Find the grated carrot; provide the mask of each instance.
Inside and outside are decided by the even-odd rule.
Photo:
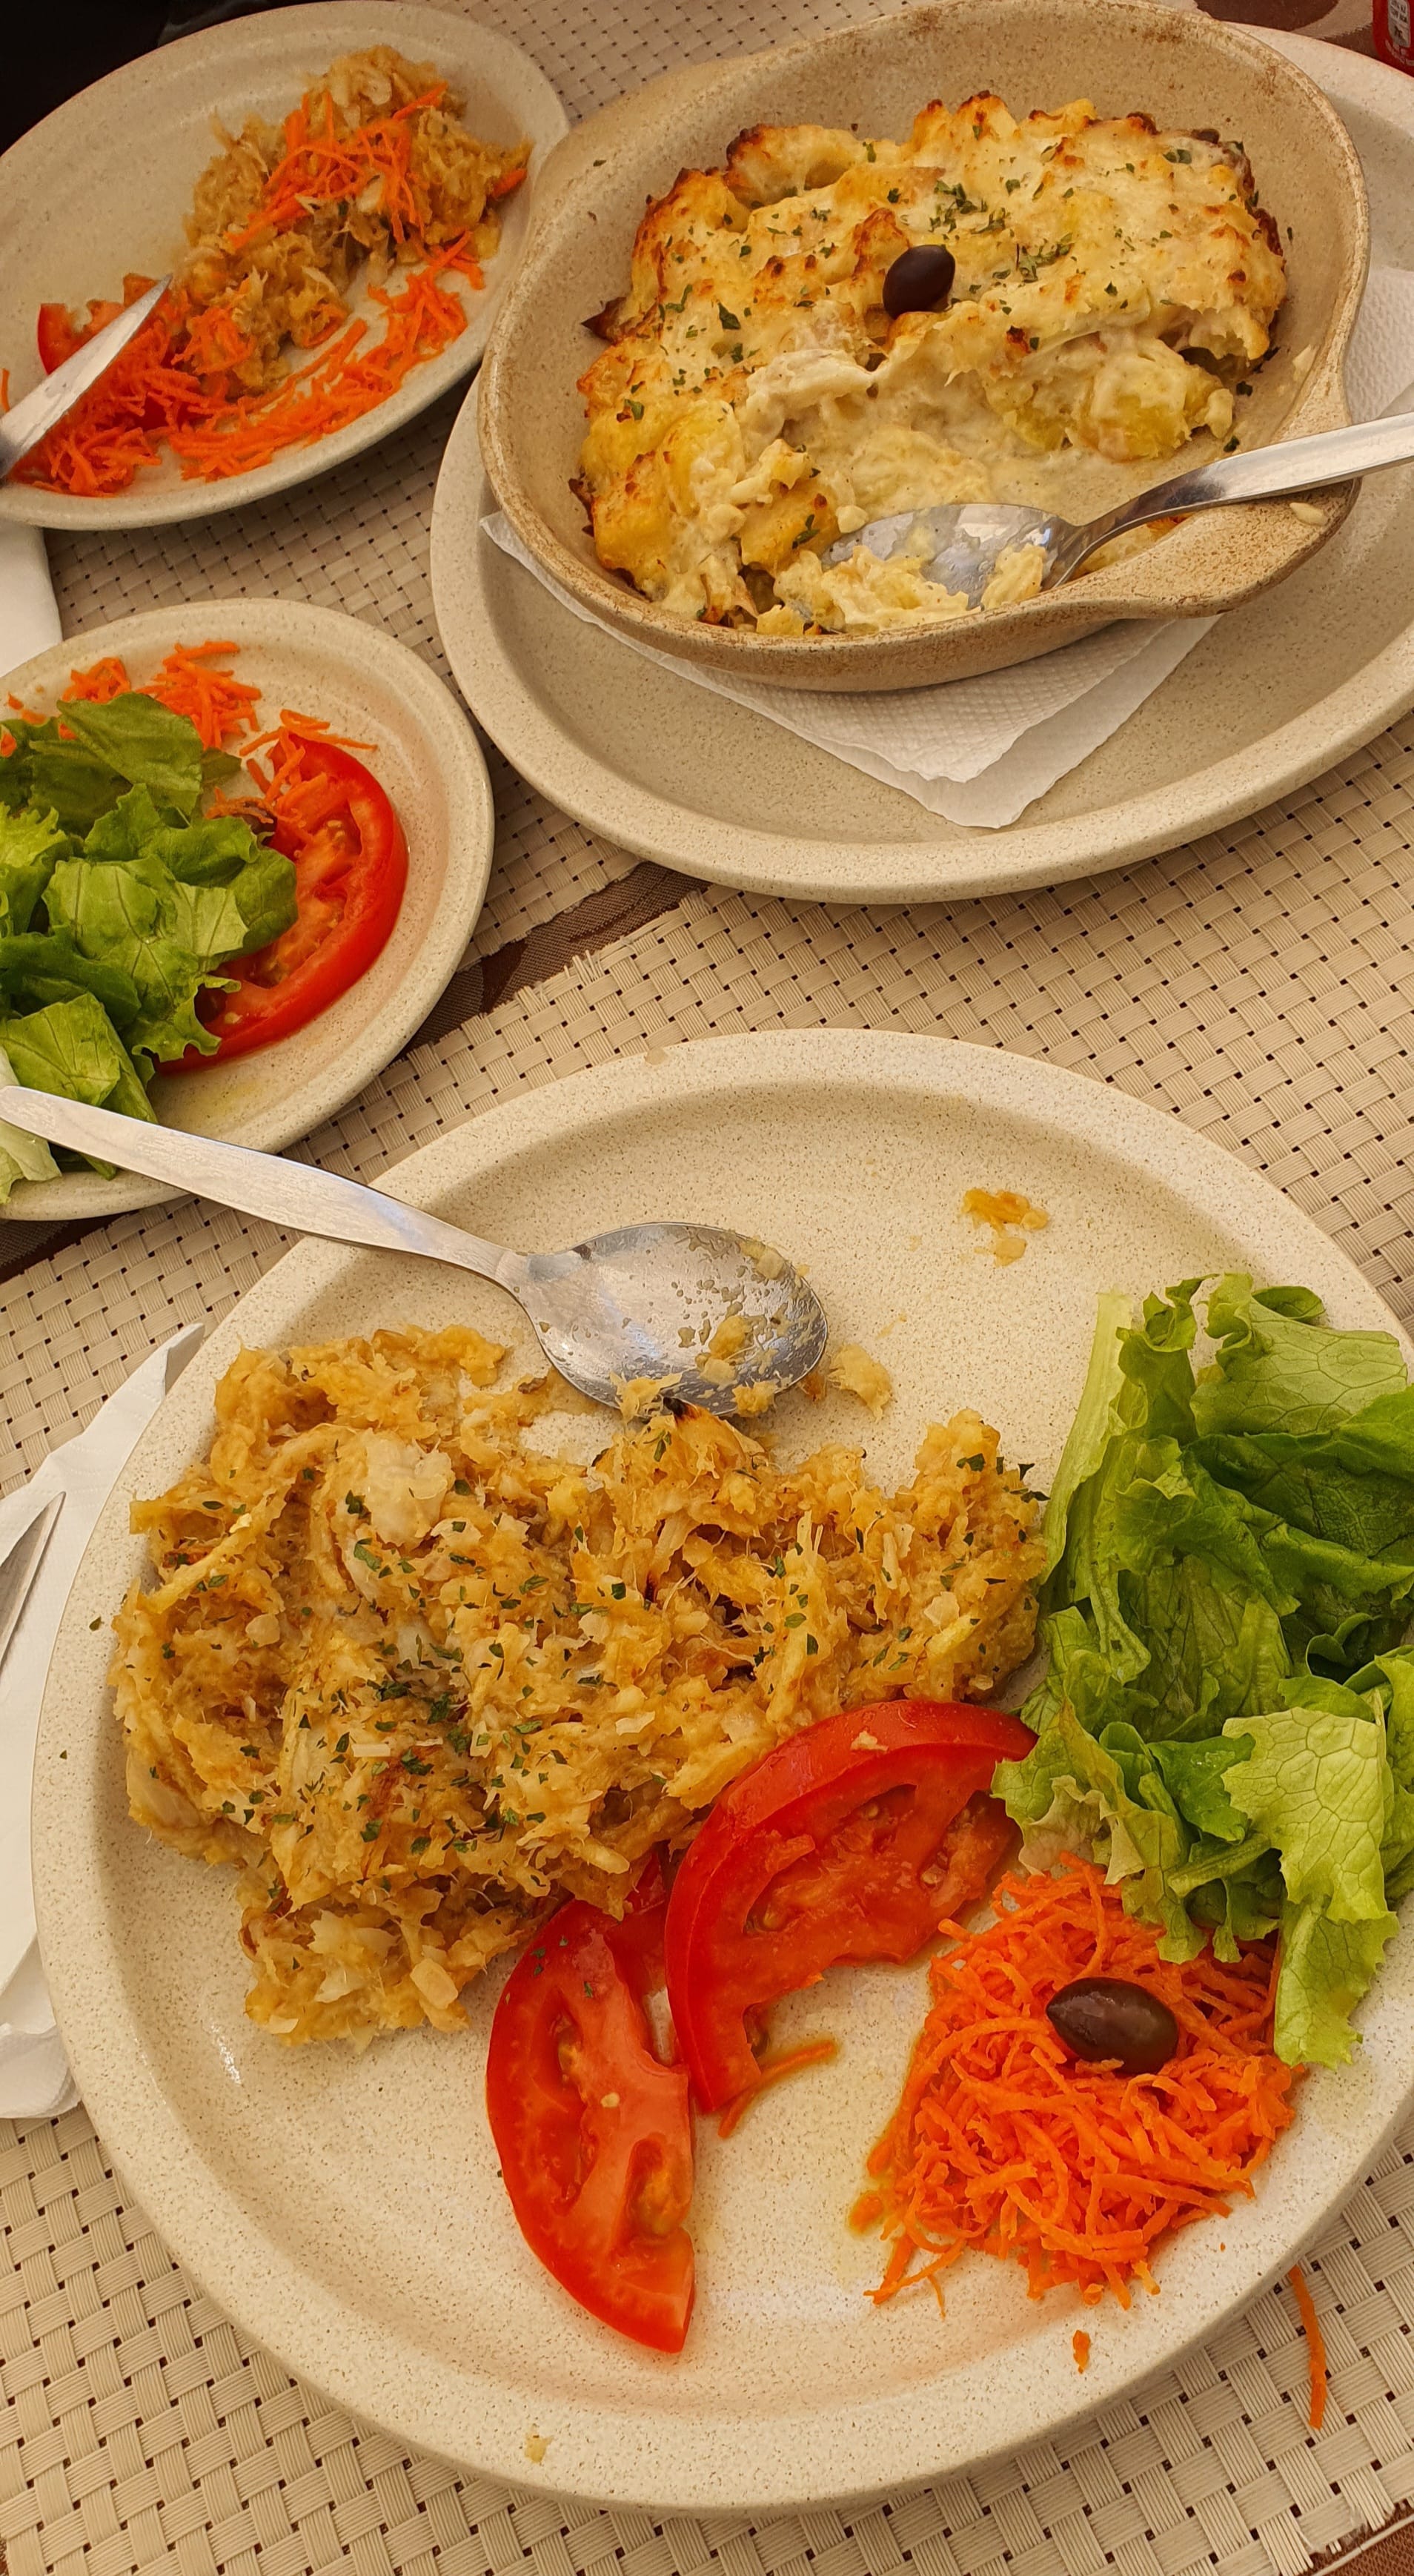
[[[1088,2368],[1091,2348],[1091,2339],[1088,2333],[1082,2329],[1077,2329],[1072,2336],[1072,2350],[1077,2370],[1082,2373]]]
[[[1309,2400],[1309,2422],[1312,2431],[1320,2431],[1324,2416],[1328,2384],[1327,2359],[1322,2332],[1312,2296],[1301,2266],[1296,2264],[1286,2277],[1295,2296],[1308,2349],[1310,2391]]]
[[[1149,2260],[1160,2240],[1201,2218],[1227,2211],[1291,2121],[1293,2073],[1270,2048],[1276,1962],[1270,1945],[1254,1946],[1232,1967],[1206,1954],[1180,1967],[1160,1959],[1154,1930],[1124,1912],[1121,1897],[1092,1865],[1067,1857],[1057,1877],[1007,1875],[994,1892],[998,1920],[983,1933],[964,1933],[930,1967],[932,2001],[895,2116],[869,2158],[892,2248],[875,2300],[938,2273],[971,2248],[1023,2263],[1033,2298],[1066,2281],[1094,2303],[1109,2290],[1128,2307],[1132,2281],[1154,2289]],[[1179,2024],[1179,2050],[1159,2072],[1126,2078],[1115,2067],[1072,2062],[1044,2013],[1049,1998],[1077,1977],[1101,1972],[1133,1981],[1161,1996]]]
[[[84,701],[99,704],[107,703],[119,695],[128,693],[131,685],[125,665],[119,656],[105,656],[86,670],[71,670],[69,684],[61,694],[61,702]]]
[[[233,374],[252,348],[226,310],[201,312],[182,287],[171,291],[105,376],[16,469],[17,478],[84,497],[107,497],[129,488],[140,470],[159,462],[164,447],[180,461],[184,479],[219,480],[256,470],[286,450],[333,435],[388,400],[416,367],[441,354],[466,329],[467,313],[447,279],[483,286],[483,272],[463,236],[435,252],[398,294],[373,290],[385,322],[381,336],[365,349],[366,325],[357,320],[324,342],[312,362],[261,394],[242,393]],[[134,276],[125,282],[131,302],[151,281]],[[330,332],[336,331],[340,315],[331,311]]]
[[[145,692],[193,723],[206,749],[224,748],[255,731],[259,689],[209,665],[218,656],[235,656],[239,648],[229,641],[210,641],[189,648],[179,644],[167,655],[156,676],[145,685]]]
[[[757,2078],[725,2106],[719,2117],[718,2130],[720,2136],[726,2138],[733,2134],[748,2110],[761,2094],[784,2078],[817,2064],[828,2062],[836,2056],[838,2043],[832,2038],[826,2037],[762,2062]]]

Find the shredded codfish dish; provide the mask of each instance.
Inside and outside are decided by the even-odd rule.
[[[496,1386],[503,1352],[469,1328],[391,1330],[285,1353],[245,1350],[218,1385],[212,1448],[163,1496],[134,1507],[156,1574],[121,1606],[113,1673],[133,1818],[179,1854],[240,1867],[240,1937],[253,1971],[247,2012],[285,2042],[464,2024],[461,1991],[491,1959],[524,1939],[566,1893],[620,1913],[638,1864],[656,1844],[681,1849],[718,1793],[762,1753],[825,1714],[890,1697],[981,1698],[1030,1652],[1042,1555],[1035,1502],[975,1412],[926,1431],[909,1484],[890,1496],[871,1483],[858,1450],[829,1444],[794,1467],[778,1466],[766,1441],[694,1408],[622,1428],[588,1468],[533,1443],[533,1425],[583,1404],[552,1376]]]
[[[1245,374],[1265,356],[1287,285],[1278,234],[1240,144],[1156,127],[1144,113],[1099,119],[1086,99],[1017,120],[998,96],[978,95],[951,111],[936,101],[921,110],[905,143],[816,126],[758,126],[737,137],[721,169],[685,171],[638,225],[629,286],[591,324],[611,344],[579,381],[588,421],[577,481],[600,561],[671,612],[776,637],[883,631],[964,613],[968,600],[924,576],[934,547],[907,530],[884,558],[862,544],[831,565],[826,550],[876,519],[944,503],[1014,500],[1066,507],[1065,491],[1037,486],[1035,461],[1069,447],[1122,466],[1171,457],[1199,432],[1226,443]],[[1042,560],[1033,545],[1004,554],[982,606],[1006,606],[1038,590]]]
[[[83,495],[115,494],[168,447],[187,478],[219,479],[263,465],[284,448],[329,434],[388,398],[413,367],[438,354],[467,327],[458,286],[478,288],[500,238],[499,205],[526,177],[529,143],[495,145],[472,134],[462,121],[460,96],[430,62],[412,63],[385,44],[336,60],[278,124],[250,115],[237,135],[213,121],[221,148],[198,180],[172,289],[113,368],[23,463],[22,478]],[[40,352],[49,368],[153,283],[135,272],[124,279],[122,303],[91,300],[86,327],[55,305],[41,308]],[[350,292],[367,284],[382,315],[377,337],[349,311]],[[290,374],[290,349],[322,352],[305,370]]]

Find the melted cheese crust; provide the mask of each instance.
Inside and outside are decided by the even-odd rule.
[[[1264,356],[1287,283],[1275,225],[1257,203],[1242,147],[1156,129],[1145,115],[1098,120],[1085,100],[1017,122],[998,97],[923,109],[905,144],[811,126],[758,127],[738,137],[721,170],[685,172],[638,226],[628,291],[595,320],[608,346],[580,380],[588,421],[576,488],[589,510],[599,560],[676,614],[781,634],[881,630],[965,612],[965,602],[923,578],[922,560],[881,562],[863,549],[836,569],[821,565],[823,548],[874,518],[939,502],[995,498],[998,464],[1070,446],[1121,464],[1170,458],[1197,430],[1228,438],[1235,380]],[[948,304],[890,320],[881,298],[891,262],[915,244],[944,244],[957,264]],[[1027,580],[1005,565],[990,606],[1025,595]]]

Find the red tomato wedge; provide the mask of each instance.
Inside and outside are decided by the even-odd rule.
[[[693,2170],[687,2072],[661,2063],[652,2046],[642,1998],[660,1984],[663,1905],[659,1903],[642,1905],[620,1924],[582,1900],[562,1906],[518,1962],[502,1992],[493,2021],[487,2068],[487,2114],[515,2215],[528,2244],[564,2289],[601,2321],[650,2348],[676,2354],[684,2342],[693,2301],[695,2257],[683,2221],[691,2198]]]
[[[983,1893],[1012,1836],[1002,1809],[985,1797],[997,1761],[1025,1756],[1033,1737],[1012,1715],[958,1704],[896,1700],[819,1721],[777,1747],[723,1793],[686,1855],[672,1888],[665,1928],[667,1987],[676,2033],[700,2104],[714,2111],[757,2087],[762,2072],[753,2044],[766,2005],[815,1981],[834,1963],[910,1959],[943,1921]]]
[[[125,278],[123,302],[99,299],[89,301],[87,322],[80,322],[68,307],[60,303],[44,303],[38,309],[36,328],[37,353],[46,374],[52,373],[101,329],[120,314],[155,282],[149,277],[132,274]]]
[[[36,335],[38,355],[46,374],[51,373],[80,347],[91,334],[89,329],[78,325],[69,309],[58,302],[40,305],[37,318]]]
[[[395,925],[407,880],[408,854],[402,828],[384,790],[366,767],[340,746],[304,736],[300,789],[278,821],[271,842],[295,863],[298,917],[289,929],[263,949],[231,960],[222,972],[237,979],[235,991],[209,991],[199,1004],[199,1016],[220,1042],[216,1054],[183,1058],[183,1071],[224,1062],[293,1033],[326,1009],[363,975],[381,953]]]

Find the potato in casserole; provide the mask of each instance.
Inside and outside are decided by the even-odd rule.
[[[966,603],[922,578],[920,564],[857,553],[834,571],[820,562],[827,545],[877,517],[941,502],[1000,498],[998,467],[1070,446],[1123,465],[1168,459],[1198,430],[1229,438],[1236,380],[1264,357],[1287,282],[1278,238],[1240,145],[1156,129],[1145,114],[1098,120],[1086,100],[1017,121],[998,97],[976,96],[953,113],[936,102],[921,111],[905,144],[812,126],[760,126],[738,137],[719,171],[685,171],[638,226],[629,290],[594,320],[609,345],[580,381],[588,418],[578,480],[600,560],[670,611],[774,634],[883,630],[960,612]],[[951,297],[939,309],[888,314],[883,282],[906,250],[944,244],[956,263]],[[1014,569],[1004,565],[996,605],[1019,591]]]

